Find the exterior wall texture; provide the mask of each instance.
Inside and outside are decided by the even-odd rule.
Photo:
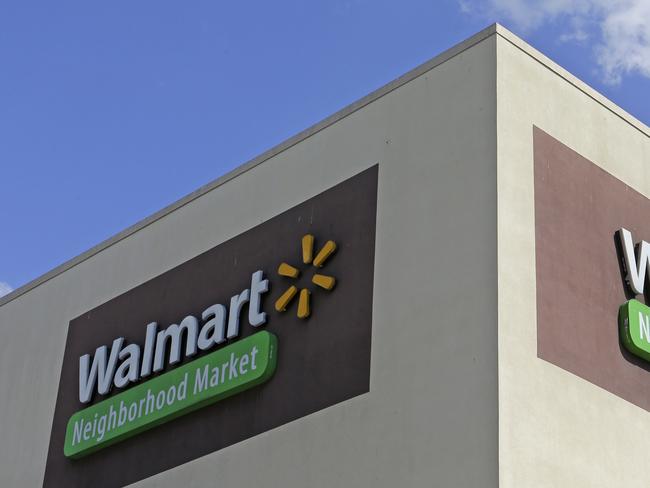
[[[139,487],[214,486],[345,487],[497,487],[498,473],[497,304],[497,228],[497,163],[497,36],[492,32],[480,34],[366,104],[353,106],[341,117],[278,149],[261,163],[244,167],[236,176],[152,221],[37,284],[2,301],[0,313],[0,486],[30,487],[42,486],[69,321],[80,315],[291,208],[377,163],[379,167],[370,382],[369,392],[135,483]],[[520,395],[515,379],[505,387]],[[502,377],[506,362],[499,364]]]
[[[536,269],[534,153],[533,131],[538,128],[646,197],[650,196],[650,181],[647,170],[650,159],[650,130],[509,33],[499,27],[497,31],[498,206],[499,382],[499,442],[500,486],[505,488],[532,487],[647,487],[648,479],[644,471],[635,467],[645,465],[650,446],[650,423],[647,411],[584,379],[538,357],[538,307],[549,305],[536,302]],[[575,304],[574,321],[586,318],[585,308],[602,306],[589,301]],[[619,277],[611,286],[614,293],[623,295],[622,282]],[[577,198],[587,191],[577,182],[574,186]],[[612,375],[613,371],[598,371],[597,376]],[[596,220],[606,217],[593,212],[590,218]],[[555,282],[556,287],[568,287],[571,283]],[[593,267],[611,265],[594,260]],[[606,368],[606,363],[595,361],[598,368]],[[586,253],[591,245],[582,241]],[[585,337],[586,341],[601,339]]]

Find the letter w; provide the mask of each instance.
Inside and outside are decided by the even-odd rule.
[[[79,362],[79,400],[83,403],[88,403],[91,399],[96,384],[98,383],[98,393],[105,394],[109,392],[113,378],[119,353],[122,347],[124,338],[118,338],[113,341],[109,359],[107,364],[107,346],[100,346],[96,351],[90,367],[90,355],[86,354],[80,357]]]
[[[627,274],[626,279],[632,291],[638,294],[643,294],[646,279],[646,275],[649,269],[650,257],[650,244],[644,241],[639,244],[639,254],[637,258],[632,237],[629,230],[622,228],[618,231],[624,256]]]

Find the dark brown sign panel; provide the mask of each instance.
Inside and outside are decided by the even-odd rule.
[[[650,364],[630,354],[620,345],[618,327],[618,308],[630,298],[622,273],[620,252],[615,233],[622,227],[631,231],[636,240],[650,240],[650,200],[541,130],[534,128],[535,209],[537,288],[537,336],[538,356],[650,412]]]
[[[374,166],[313,198],[70,321],[44,480],[44,487],[91,486],[99,488],[120,487],[148,477],[369,391],[376,206],[378,167]],[[159,426],[78,460],[67,459],[63,453],[66,424],[72,414],[84,407],[78,399],[79,357],[89,353],[121,336],[129,343],[143,344],[146,324],[156,321],[162,328],[178,322],[187,315],[197,315],[214,303],[229,304],[230,297],[250,286],[251,274],[261,269],[270,283],[270,291],[263,296],[262,310],[268,314],[268,321],[264,328],[278,337],[278,359],[276,373],[267,383]],[[337,249],[318,272],[337,278],[335,289],[327,291],[314,286],[310,280],[316,269],[302,263],[301,238],[308,233],[314,235],[316,251],[328,240],[336,241]],[[297,299],[282,313],[275,311],[274,302],[292,284],[311,289],[311,315],[307,320],[297,318]],[[301,270],[298,279],[278,276],[277,269],[283,261]],[[245,306],[238,340],[258,331],[247,323]],[[95,402],[107,398],[95,395]]]

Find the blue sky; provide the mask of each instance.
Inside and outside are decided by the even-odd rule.
[[[186,2],[159,0],[96,2],[62,0],[57,2],[3,2],[0,13],[0,295],[26,283],[386,83],[497,20],[648,125],[650,121],[650,6],[648,0],[468,0],[408,1],[363,0],[307,2],[295,0],[221,2],[200,0]]]

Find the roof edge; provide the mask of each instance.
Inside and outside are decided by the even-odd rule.
[[[266,151],[254,158],[149,216],[132,225],[84,252],[56,267],[35,279],[5,295],[0,298],[0,307],[16,299],[35,288],[94,256],[102,251],[152,224],[178,209],[188,204],[242,174],[254,168],[265,161],[279,154],[339,121],[389,93],[494,35],[499,31],[500,26],[493,24],[406,73],[313,125]]]
[[[559,76],[593,100],[648,137],[650,137],[650,127],[645,124],[586,83],[565,69],[506,28],[499,24],[494,24],[496,34]]]

